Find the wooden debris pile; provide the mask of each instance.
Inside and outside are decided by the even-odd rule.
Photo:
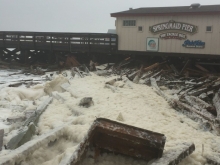
[[[208,67],[207,63],[203,63],[198,61],[194,62],[190,59],[180,62],[182,60],[176,61],[171,59],[161,60],[151,60],[145,62],[132,59],[133,58],[127,58],[117,64],[111,65],[104,64],[105,67],[101,67],[102,75],[107,76],[110,74],[120,75],[120,78],[126,79],[127,81],[139,84],[145,84],[151,86],[155,89],[157,93],[166,99],[175,109],[180,110],[190,117],[190,118],[201,122],[201,128],[207,131],[213,131],[218,134],[220,133],[220,77],[218,72],[218,67],[213,68],[212,65]],[[106,84],[108,88],[112,88],[111,84]],[[214,70],[216,72],[211,72]]]

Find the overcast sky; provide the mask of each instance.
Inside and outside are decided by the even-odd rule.
[[[34,31],[57,32],[101,32],[105,33],[109,29],[115,29],[114,22],[115,18],[110,17],[110,13],[118,12],[128,10],[131,6],[132,8],[149,7],[174,6],[188,6],[193,3],[199,3],[202,5],[207,5],[220,4],[220,0],[199,0],[195,1],[189,0],[0,0],[0,31]]]

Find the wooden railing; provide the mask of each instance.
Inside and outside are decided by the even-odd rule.
[[[118,47],[118,37],[116,34],[98,33],[60,33],[38,32],[20,32],[4,31],[0,31],[0,48],[16,48],[20,49],[39,50],[66,51],[75,52],[79,51],[90,52],[113,52],[117,51]]]

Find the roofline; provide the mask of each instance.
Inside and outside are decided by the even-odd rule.
[[[111,17],[122,17],[137,16],[174,16],[179,15],[177,16],[182,15],[213,15],[220,14],[220,11],[213,11],[215,12],[209,11],[211,12],[186,12],[188,13],[184,12],[176,13],[177,12],[173,13],[175,12],[171,13],[173,12],[167,13],[111,13]]]

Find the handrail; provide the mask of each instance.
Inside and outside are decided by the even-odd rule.
[[[107,46],[109,47],[109,51],[116,50],[117,48],[118,37],[116,34],[100,33],[65,33],[45,32],[22,32],[4,31],[0,31],[0,47],[4,47],[7,45],[14,44],[20,47],[21,46],[25,44],[30,44],[36,46],[40,44],[45,46],[48,45],[48,47],[52,48],[58,45],[65,46],[66,44],[69,48],[67,49],[71,49],[75,45],[87,45],[89,50],[94,46],[96,45],[103,46]]]

